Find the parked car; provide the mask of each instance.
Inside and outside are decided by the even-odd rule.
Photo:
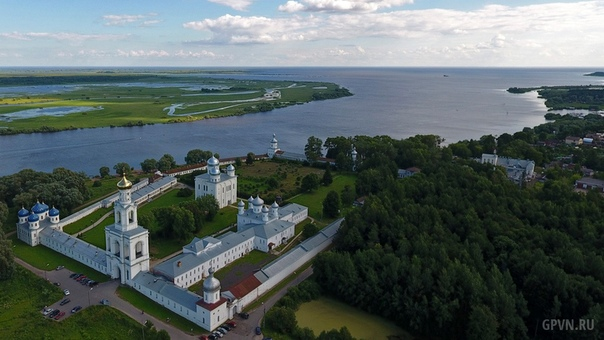
[[[64,266],[62,265],[60,265],[56,267],[56,270],[60,270],[64,268]]]
[[[238,326],[237,325],[235,321],[229,321],[225,323],[234,328]]]
[[[70,291],[67,289],[66,289],[63,291],[65,296],[66,296],[70,295]]]
[[[244,319],[248,319],[249,317],[249,313],[245,312],[241,312],[240,314],[239,312],[240,317],[242,317]]]
[[[212,334],[210,334],[207,336],[208,340],[216,340],[217,337]]]
[[[60,286],[61,285],[60,282],[54,282],[53,284],[56,286]]]
[[[42,311],[44,312],[42,312],[44,316],[46,316],[53,312],[55,310],[52,308],[47,308]]]
[[[110,301],[107,299],[102,299],[100,302],[100,304],[105,305],[110,305]]]
[[[61,311],[57,309],[58,310],[54,310],[49,314],[48,315],[49,318],[53,318],[61,312]]]
[[[259,327],[258,325],[255,329],[255,334],[257,335],[261,335],[262,333],[260,325]]]
[[[201,335],[197,338],[200,340],[207,340],[209,339],[207,335]]]
[[[221,333],[217,331],[213,332],[215,333],[211,333],[217,338],[222,338],[224,335]]]
[[[80,306],[75,306],[71,311],[71,313],[75,313],[82,309],[82,307]]]
[[[68,298],[65,299],[60,302],[60,305],[62,306],[70,302],[70,299]]]
[[[65,315],[65,312],[61,311],[61,312],[57,314],[54,318],[55,320],[59,320],[61,318]]]
[[[73,278],[77,275],[79,274],[77,273],[73,273],[68,277]]]

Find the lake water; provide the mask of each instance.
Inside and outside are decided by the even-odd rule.
[[[599,70],[589,69],[506,69],[478,68],[278,68],[274,69],[254,68],[246,74],[209,74],[204,77],[301,81],[305,80],[334,82],[350,89],[354,96],[332,100],[320,101],[267,112],[187,123],[124,128],[85,129],[55,133],[0,136],[0,176],[17,172],[27,167],[39,171],[50,171],[59,166],[96,176],[101,165],[111,167],[119,162],[126,162],[138,169],[145,158],[159,158],[168,152],[180,163],[184,163],[184,157],[189,150],[198,148],[219,153],[223,157],[243,156],[250,152],[265,153],[275,132],[281,149],[302,153],[308,137],[313,135],[322,139],[335,136],[386,135],[399,139],[418,134],[436,134],[451,142],[493,134],[511,133],[543,123],[546,107],[535,93],[511,94],[504,91],[510,87],[529,87],[547,85],[572,85],[603,84],[604,78],[586,77],[582,74]]]

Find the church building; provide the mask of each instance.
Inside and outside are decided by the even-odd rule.
[[[221,209],[237,201],[237,177],[235,174],[235,167],[230,163],[226,169],[226,174],[221,172],[219,159],[212,157],[207,161],[207,173],[195,177],[195,198],[211,195],[215,197],[218,203],[220,209]]]

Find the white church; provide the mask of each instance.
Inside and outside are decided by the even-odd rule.
[[[19,239],[32,246],[41,244],[130,286],[161,305],[210,331],[215,329],[243,308],[243,304],[233,304],[230,296],[221,291],[220,281],[213,276],[214,272],[255,249],[267,252],[285,243],[293,237],[296,224],[307,218],[309,209],[296,203],[281,207],[275,202],[268,207],[259,196],[248,198],[246,208],[243,199],[238,203],[237,232],[228,232],[217,237],[208,236],[201,239],[197,238],[183,248],[183,253],[150,269],[149,246],[149,231],[137,223],[137,203],[132,200],[132,184],[124,175],[117,185],[119,196],[114,205],[115,223],[105,227],[106,249],[101,249],[63,231],[59,219],[59,211],[39,201],[29,210],[22,208],[18,213],[17,233]],[[221,208],[237,201],[237,177],[231,164],[226,169],[226,174],[221,172],[219,160],[213,157],[208,160],[207,174],[198,176],[195,181],[195,196],[215,195]],[[203,296],[190,292],[186,288],[203,279]],[[275,284],[273,280],[267,283],[266,288]],[[275,137],[271,148],[277,149]],[[298,267],[292,266],[286,270],[294,270]],[[330,243],[335,230],[328,238]],[[269,275],[262,280],[271,280]]]

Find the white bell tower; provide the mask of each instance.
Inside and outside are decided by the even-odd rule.
[[[119,192],[119,198],[114,204],[114,209],[115,223],[105,228],[106,242],[107,269],[112,278],[119,278],[122,284],[131,284],[131,280],[141,271],[145,272],[149,270],[149,235],[148,230],[138,225],[137,218],[137,204],[131,200],[131,193],[132,183],[124,176],[117,185]]]

